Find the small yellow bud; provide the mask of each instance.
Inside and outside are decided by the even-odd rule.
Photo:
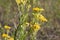
[[[6,25],[3,27],[6,29],[11,29],[11,27]]]
[[[43,22],[47,22],[47,19],[42,15],[40,15],[39,19]]]
[[[8,34],[2,34],[2,37],[9,37]]]

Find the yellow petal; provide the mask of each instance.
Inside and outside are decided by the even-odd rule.
[[[3,27],[6,29],[11,29],[11,27],[6,25]]]
[[[21,0],[16,0],[17,5],[19,5],[21,2]]]
[[[2,34],[2,37],[9,37],[8,34]]]

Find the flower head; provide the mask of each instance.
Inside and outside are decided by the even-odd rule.
[[[40,15],[39,19],[43,22],[47,22],[47,19],[42,15]]]
[[[35,23],[32,27],[34,31],[37,31],[41,28],[39,24]]]
[[[32,9],[34,10],[32,11],[45,11],[43,10],[45,9],[36,7]]]
[[[6,29],[11,29],[11,27],[6,25],[3,27]]]
[[[2,34],[2,37],[9,37],[8,34]]]
[[[36,19],[42,21],[43,22],[47,22],[48,20],[41,14],[33,14]]]

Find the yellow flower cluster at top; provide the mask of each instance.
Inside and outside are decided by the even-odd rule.
[[[26,4],[27,0],[15,0],[17,4],[17,5],[22,4],[20,3]]]

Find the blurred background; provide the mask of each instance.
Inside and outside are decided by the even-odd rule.
[[[37,36],[37,40],[60,40],[60,0],[37,0],[38,2],[37,1],[36,6],[39,6],[45,9],[45,11],[41,13],[48,19],[48,22],[43,25],[42,26],[41,30],[38,31]],[[17,5],[15,1],[16,0],[0,0],[0,40],[2,40],[1,35],[3,32],[2,33],[1,29],[4,25],[8,25],[12,27],[11,31],[12,30],[15,31],[13,30],[15,25],[16,26],[17,26],[19,22],[18,12]],[[38,4],[37,5],[37,3],[38,3]]]

